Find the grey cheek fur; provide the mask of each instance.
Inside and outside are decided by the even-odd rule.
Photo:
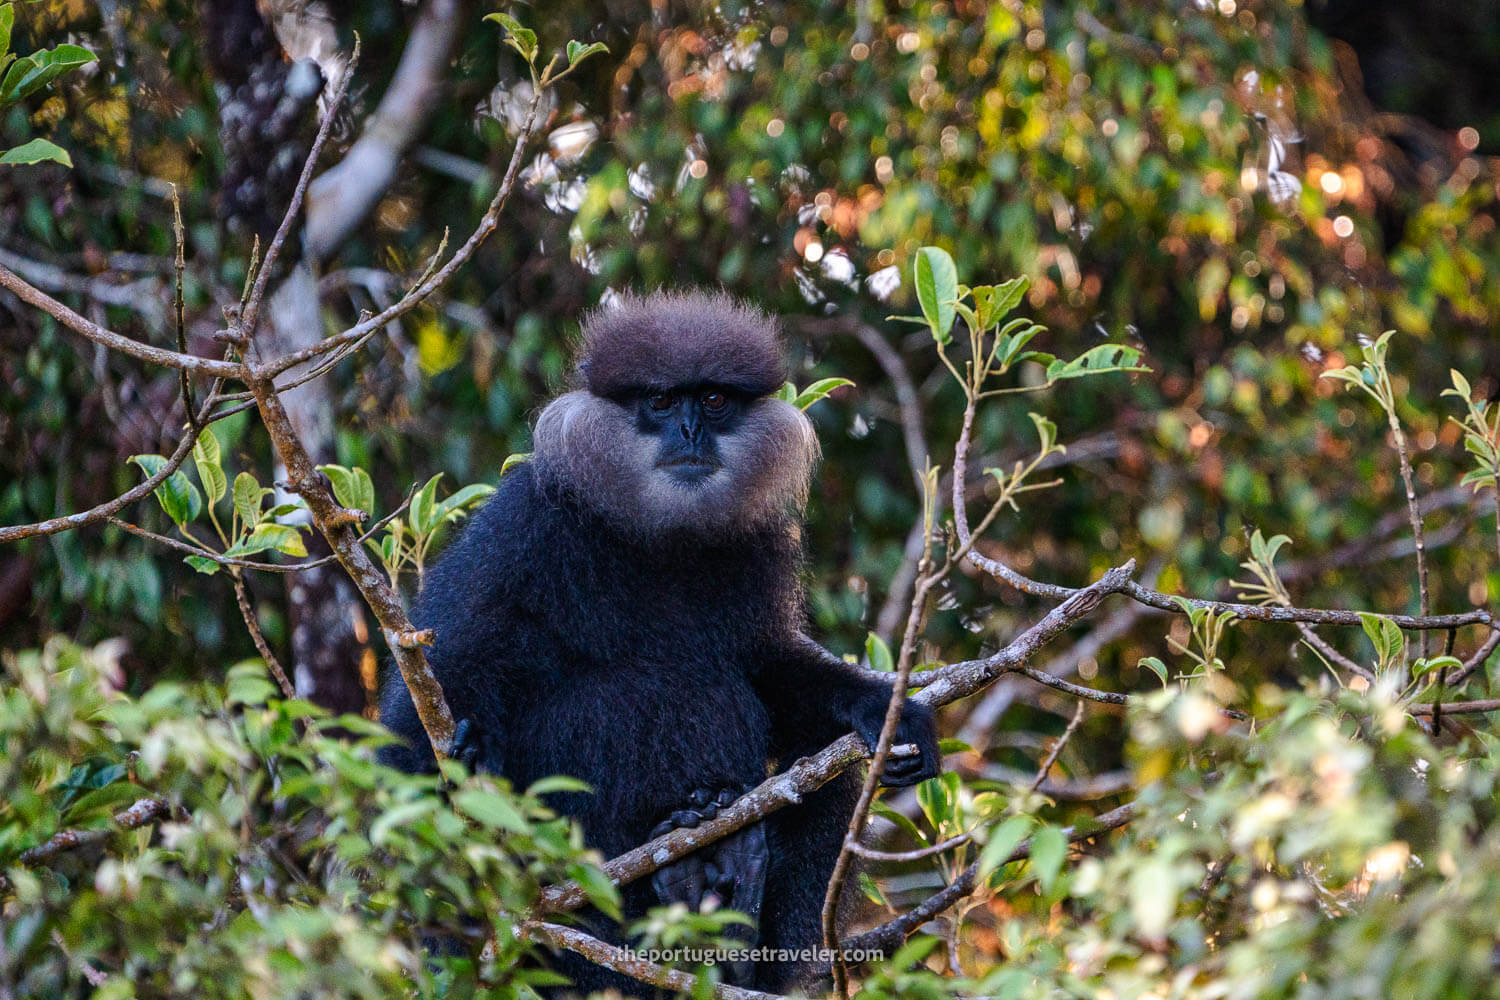
[[[766,398],[753,402],[733,432],[718,439],[723,468],[699,483],[685,484],[656,466],[657,442],[639,433],[627,408],[581,390],[560,395],[540,414],[534,436],[534,459],[541,482],[565,489],[630,532],[650,537],[679,532],[716,536],[735,530],[762,526],[771,521],[797,521],[806,502],[811,473],[820,453],[811,425],[799,409],[783,401]]]

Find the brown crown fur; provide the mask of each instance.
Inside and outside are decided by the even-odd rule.
[[[583,324],[577,375],[580,385],[596,396],[612,397],[631,392],[667,390],[685,385],[715,383],[759,396],[770,393],[783,386],[786,376],[776,321],[754,307],[738,302],[724,293],[658,292],[645,296],[630,294],[587,315]]]

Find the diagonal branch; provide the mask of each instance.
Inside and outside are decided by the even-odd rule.
[[[156,347],[118,334],[90,320],[33,286],[5,266],[0,264],[0,286],[9,290],[24,302],[46,313],[68,328],[105,347],[151,363],[193,374],[239,379],[243,374],[243,366],[236,362],[202,357]]]
[[[521,928],[530,938],[554,947],[574,951],[598,965],[614,970],[639,981],[681,994],[698,996],[699,978],[691,973],[666,968],[620,946],[603,941],[576,928],[548,922],[529,922]],[[784,1000],[777,995],[719,983],[709,994],[722,1000]]]

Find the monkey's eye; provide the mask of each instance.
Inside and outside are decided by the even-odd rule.
[[[704,407],[709,413],[714,414],[723,412],[729,401],[726,395],[720,392],[711,392],[704,394],[701,398],[701,402]]]
[[[655,393],[648,398],[648,403],[652,410],[658,412],[664,412],[670,409],[673,404],[673,400],[670,394],[664,393]]]

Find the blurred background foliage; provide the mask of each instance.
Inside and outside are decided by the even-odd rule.
[[[913,310],[911,255],[925,243],[951,250],[967,283],[1030,278],[1026,312],[1051,330],[1033,345],[1066,357],[1107,341],[1143,348],[1151,374],[1062,383],[1038,396],[994,400],[981,411],[971,467],[1007,466],[1034,448],[1028,409],[1055,419],[1068,452],[1047,462],[1063,482],[999,521],[986,545],[1025,574],[1076,585],[1133,555],[1164,591],[1225,596],[1254,530],[1291,536],[1279,568],[1299,605],[1416,612],[1418,601],[1398,466],[1379,410],[1320,374],[1359,359],[1359,341],[1394,327],[1390,364],[1427,520],[1435,611],[1489,604],[1500,583],[1489,540],[1492,499],[1456,485],[1468,466],[1447,370],[1461,369],[1481,399],[1500,393],[1497,201],[1500,197],[1500,3],[1429,5],[1186,0],[1169,2],[569,3],[513,9],[550,50],[572,37],[610,46],[561,87],[498,232],[440,300],[413,313],[331,374],[336,446],[318,459],[372,472],[382,514],[437,472],[451,485],[494,481],[506,455],[529,450],[529,418],[566,376],[568,345],[583,312],[624,288],[718,285],[783,315],[798,384],[837,374],[857,383],[811,409],[826,455],[811,504],[808,577],[816,635],[850,655],[903,618],[902,565],[919,504],[912,468],[950,462],[962,401],[923,333],[884,320]],[[0,259],[120,332],[170,344],[171,184],[180,190],[186,223],[191,344],[205,354],[244,277],[251,235],[270,226],[232,210],[243,164],[227,162],[198,5],[162,0],[128,4],[43,0],[18,7],[17,50],[76,40],[101,58],[0,119],[0,149],[44,135],[70,151],[75,165],[0,169]],[[139,480],[126,455],[165,451],[182,421],[174,378],[99,351],[0,295],[0,522],[20,523],[95,504]],[[36,647],[58,631],[88,645],[116,638],[126,686],[216,677],[251,650],[228,590],[139,538],[98,526],[0,550],[0,647]],[[326,327],[337,330],[404,287],[444,237],[470,231],[510,153],[526,72],[474,9],[442,108],[377,212],[321,277]],[[975,749],[952,760],[970,776],[1013,777],[1036,765],[1042,734],[1061,732],[1071,706],[1059,696],[1009,685],[945,718]],[[939,605],[922,658],[952,660],[993,648],[1038,614],[1036,603],[988,581],[962,579]],[[1241,700],[1271,710],[1322,669],[1287,630],[1249,624],[1230,629],[1222,651]],[[1156,686],[1138,660],[1167,653],[1165,618],[1131,612],[1106,618],[1107,642],[1084,640],[1050,667],[1114,691]],[[340,40],[365,42],[344,148],[392,74],[414,12],[408,4],[328,2]],[[1093,712],[1057,765],[1090,803],[1115,803],[1159,730],[1127,749],[1125,715]],[[227,463],[272,479],[267,440],[247,418],[219,425]],[[1285,745],[1338,756],[1361,734],[1293,721]],[[1420,838],[1391,819],[1375,833],[1437,844],[1488,791],[1469,789]],[[1228,882],[1254,895],[1255,838],[1181,848],[1234,855]],[[279,589],[255,580],[260,616],[274,647],[288,643]],[[1004,948],[1043,967],[1057,956],[1019,929]],[[1106,915],[1122,903],[1106,866],[1085,894]],[[1176,934],[1171,913],[1144,913],[1146,953]],[[1397,775],[1415,750],[1401,740],[1366,749]],[[1322,905],[1302,894],[1281,934],[1318,935],[1300,917]],[[1043,806],[1057,823],[1072,818],[1079,799],[1060,794]],[[1326,636],[1346,654],[1370,658],[1353,630]],[[129,514],[157,531],[171,527],[153,503]],[[897,892],[931,885],[932,873],[891,883]],[[1059,897],[1048,891],[1026,906],[1043,917]],[[1486,693],[1491,672],[1479,670],[1469,693]],[[1230,768],[1214,795],[1240,788]]]

